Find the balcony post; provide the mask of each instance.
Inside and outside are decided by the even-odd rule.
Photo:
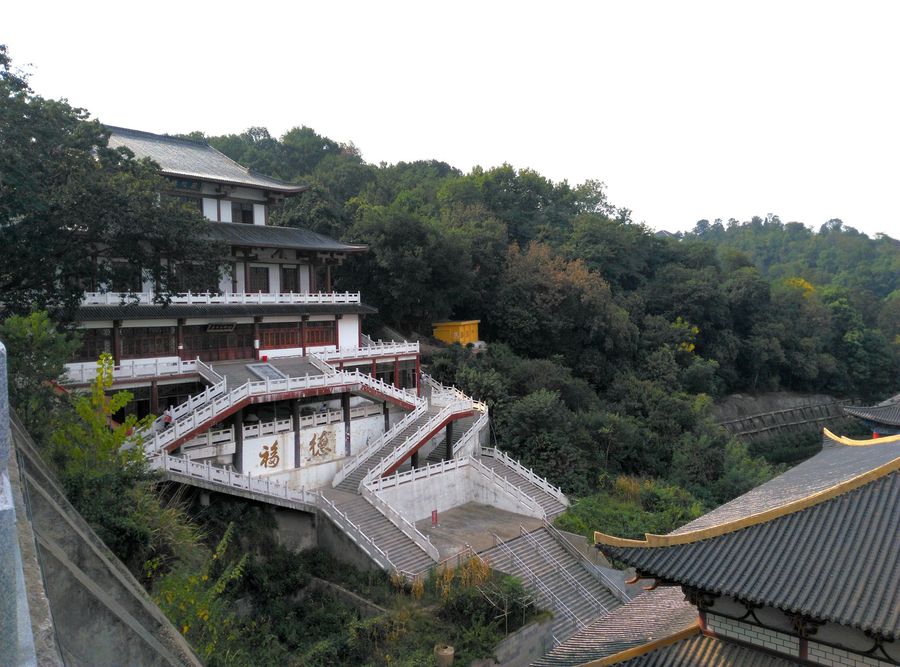
[[[184,327],[185,319],[179,318],[176,323],[176,333],[177,353],[180,361],[184,361]]]
[[[390,430],[389,410],[387,401],[383,401],[382,405],[383,407],[384,429],[385,433]]]
[[[150,412],[155,415],[159,415],[159,401],[158,380],[152,380],[150,387]]]
[[[121,339],[121,331],[120,333],[121,324],[121,320],[113,320],[113,357],[115,366],[119,366],[121,363],[122,354]]]

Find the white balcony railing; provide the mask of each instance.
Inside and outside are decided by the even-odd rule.
[[[301,489],[294,489],[280,482],[252,477],[252,476],[213,466],[207,463],[200,463],[164,454],[149,458],[148,462],[151,469],[162,470],[206,481],[216,485],[250,492],[313,506],[317,505],[318,497],[315,493]]]
[[[176,359],[170,360],[146,360],[139,359],[135,360],[125,360],[113,369],[113,379],[123,381],[161,376],[195,374],[199,372],[196,360],[180,361]],[[65,381],[71,383],[89,383],[95,379],[97,371],[97,362],[84,362],[67,364]]]
[[[379,342],[359,347],[341,348],[331,352],[316,352],[315,356],[326,362],[332,363],[338,361],[344,361],[352,359],[365,359],[419,354],[420,350],[419,342]]]
[[[481,455],[487,457],[495,458],[509,468],[535,485],[567,507],[570,505],[570,501],[560,488],[553,485],[546,479],[538,475],[531,469],[524,466],[519,462],[497,448],[481,448]]]
[[[360,304],[360,292],[350,292],[256,293],[227,293],[207,292],[197,293],[187,292],[170,295],[169,303],[173,305],[212,305],[245,304],[257,305],[266,304]],[[85,292],[82,301],[82,306],[103,305],[154,305],[156,296],[153,292]]]

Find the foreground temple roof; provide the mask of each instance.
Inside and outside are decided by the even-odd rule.
[[[538,667],[579,665],[624,651],[670,635],[691,626],[696,623],[698,615],[697,608],[685,601],[683,592],[677,587],[661,587],[655,590],[644,593],[583,628],[533,664]]]
[[[783,475],[741,497],[684,528],[666,536],[648,535],[646,540],[627,540],[596,533],[595,540],[605,555],[634,566],[641,575],[733,597],[880,634],[888,638],[900,637],[900,468],[900,436],[864,442],[837,438],[827,433],[829,442],[820,454]]]
[[[846,414],[862,419],[887,425],[900,427],[900,403],[891,403],[872,406],[860,407],[852,407],[848,406],[843,408]]]
[[[855,441],[836,436],[826,429],[823,436],[823,448],[818,454],[767,482],[677,529],[671,534],[681,534],[744,519],[759,513],[779,508],[789,503],[808,497],[900,457],[900,442],[889,438],[878,440],[877,445],[865,446],[872,441]]]
[[[203,141],[187,139],[112,126],[106,126],[111,133],[108,145],[112,148],[125,147],[131,150],[137,158],[150,158],[159,165],[163,174],[263,189],[284,194],[295,194],[307,190],[309,186],[292,184],[259,174],[237,163]]]
[[[757,649],[726,642],[699,634],[699,628],[695,628],[693,633],[688,637],[676,636],[674,641],[665,641],[641,647],[632,652],[638,654],[631,658],[626,654],[615,656],[611,659],[587,664],[606,665],[619,665],[630,667],[787,667],[796,666],[795,662],[762,652]]]

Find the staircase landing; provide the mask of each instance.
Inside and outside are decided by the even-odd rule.
[[[430,537],[432,543],[438,550],[442,559],[455,555],[469,545],[477,552],[492,548],[495,544],[491,533],[499,535],[503,540],[515,539],[520,533],[520,524],[528,530],[537,529],[543,525],[539,519],[507,511],[491,506],[470,502],[438,514],[439,526],[432,527],[430,518],[422,519],[415,524],[419,531]]]

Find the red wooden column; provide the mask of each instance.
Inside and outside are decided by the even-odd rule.
[[[335,346],[336,350],[340,351],[340,321],[343,315],[339,314],[335,316]]]
[[[292,424],[294,431],[294,468],[301,468],[301,459],[302,447],[300,429],[300,403],[299,399],[291,399]]]
[[[345,430],[344,441],[344,452],[345,456],[350,456],[351,452],[351,430],[350,407],[349,403],[350,393],[348,392],[342,392],[341,397],[341,405],[343,414],[343,418]]]
[[[155,415],[159,415],[159,399],[158,382],[152,379],[150,387],[150,412]]]
[[[179,360],[184,360],[184,327],[185,319],[178,319],[176,325],[176,349]]]
[[[112,332],[113,338],[113,357],[115,366],[119,366],[121,362],[122,351],[121,344],[121,334],[120,330],[122,321],[116,320],[113,323],[113,328]]]
[[[306,324],[309,318],[308,314],[301,317],[300,327],[301,347],[302,355],[305,356],[306,354]]]
[[[394,371],[394,381],[393,383],[395,387],[400,388],[400,367],[399,356],[395,356]]]
[[[377,363],[376,359],[372,359],[372,364],[371,373],[372,377],[376,377],[377,371]]]
[[[260,329],[259,325],[262,318],[260,317],[254,317],[253,324],[254,352],[257,361],[260,357],[261,340],[260,339]]]

